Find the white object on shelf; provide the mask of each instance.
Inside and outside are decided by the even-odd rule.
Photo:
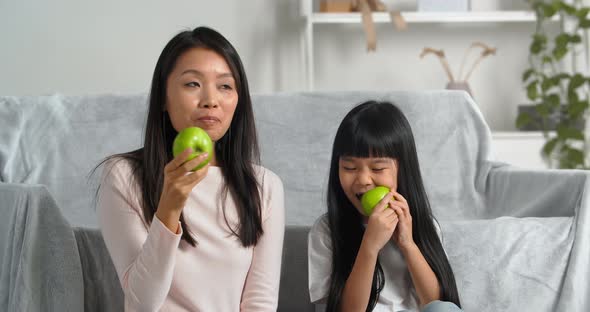
[[[388,10],[405,11],[415,11],[417,10],[418,2],[419,0],[382,0],[382,3],[386,6]]]
[[[513,132],[492,132],[492,148],[494,159],[498,161],[508,163],[518,167],[532,169],[548,169],[547,165],[544,161],[541,154],[542,147],[545,143],[545,139],[542,132],[538,131],[532,131],[528,132],[522,131],[517,131]]]
[[[450,11],[469,11],[469,0],[418,0],[418,10],[421,11],[430,11],[428,12],[434,11],[438,12],[445,11],[443,12]]]

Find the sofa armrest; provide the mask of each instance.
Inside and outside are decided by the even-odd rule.
[[[554,311],[588,311],[590,307],[590,286],[587,282],[590,278],[590,223],[590,172],[579,170],[524,170],[509,166],[491,169],[486,182],[486,205],[491,217],[503,216],[530,217],[574,217],[569,234],[573,241],[562,285]]]
[[[581,207],[582,198],[587,195],[585,191],[590,183],[590,173],[582,170],[530,170],[509,166],[491,168],[487,177],[485,191],[485,202],[487,217],[511,216],[516,217],[557,217],[574,216]]]
[[[45,186],[40,185],[0,183],[0,199],[2,215],[0,222],[0,311],[83,311],[83,281],[79,255],[73,231]]]

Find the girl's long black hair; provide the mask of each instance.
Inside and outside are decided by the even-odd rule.
[[[191,31],[183,31],[171,39],[164,48],[158,60],[154,71],[149,98],[149,107],[143,147],[134,151],[110,156],[101,162],[95,169],[110,159],[127,160],[133,169],[132,179],[139,185],[143,213],[146,223],[150,224],[156,212],[163,187],[165,165],[173,159],[172,144],[177,132],[173,127],[168,113],[164,111],[167,91],[166,86],[167,80],[179,57],[188,50],[195,48],[204,48],[212,50],[222,56],[228,63],[236,83],[238,95],[238,103],[228,131],[215,144],[215,154],[227,184],[224,186],[223,193],[232,195],[238,209],[239,223],[238,228],[232,228],[226,217],[225,222],[245,247],[255,245],[263,233],[261,215],[260,186],[256,179],[253,165],[260,163],[259,149],[250,94],[245,72],[238,53],[228,40],[216,31],[206,27],[198,27]],[[182,240],[195,247],[196,241],[182,215],[180,219],[183,231]]]
[[[435,222],[422,180],[414,139],[409,122],[399,108],[388,102],[368,101],[355,107],[345,116],[336,133],[332,153],[327,194],[328,220],[332,245],[332,268],[327,311],[340,311],[344,286],[352,270],[364,232],[362,217],[344,193],[339,178],[339,160],[341,156],[362,157],[387,157],[397,160],[399,165],[397,178],[398,184],[397,191],[407,199],[412,217],[413,239],[438,279],[439,283],[441,300],[453,302],[460,307],[460,301],[453,272],[445,253],[433,222]],[[376,305],[379,295],[385,284],[384,274],[379,261],[377,261],[367,311],[371,311]]]

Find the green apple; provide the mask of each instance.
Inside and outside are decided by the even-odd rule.
[[[375,207],[390,191],[390,189],[384,186],[378,186],[363,194],[361,201],[362,206],[365,216],[370,216],[372,212]]]
[[[193,151],[187,159],[187,161],[193,159],[204,152],[208,152],[208,157],[196,167],[191,170],[195,171],[207,165],[212,158],[213,154],[213,143],[206,131],[198,127],[188,127],[179,132],[173,143],[173,156],[175,157],[190,147]]]

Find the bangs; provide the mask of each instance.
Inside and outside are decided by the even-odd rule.
[[[402,139],[400,133],[393,130],[393,125],[391,121],[375,119],[384,119],[374,116],[368,120],[362,120],[363,118],[357,121],[352,120],[350,124],[342,129],[343,131],[339,137],[339,156],[357,157],[361,158],[376,157],[385,157],[398,159],[402,146]]]

